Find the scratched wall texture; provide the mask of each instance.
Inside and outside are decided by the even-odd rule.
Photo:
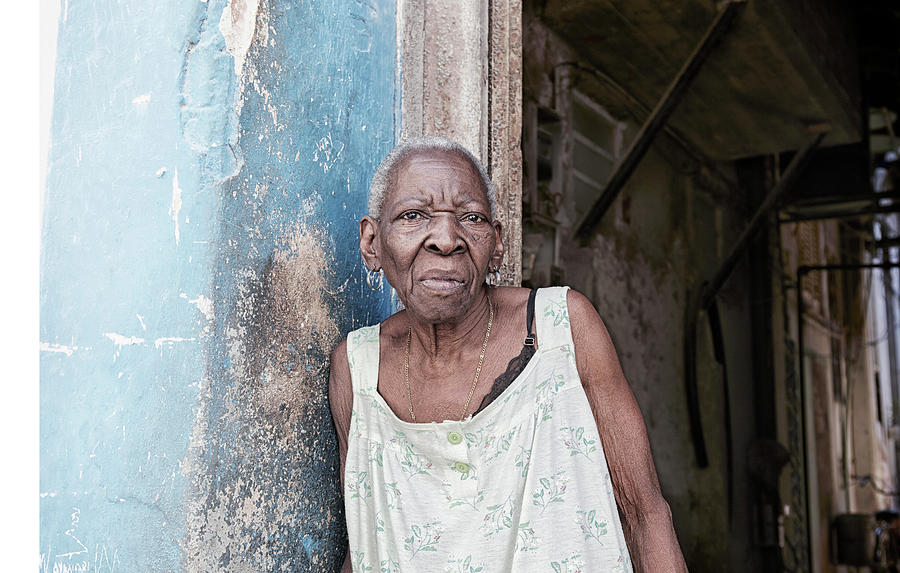
[[[386,293],[368,291],[358,254],[356,224],[364,212],[367,181],[395,139],[395,13],[391,1],[161,0],[155,2],[65,1],[59,23],[51,145],[41,246],[41,571],[321,571],[336,568],[344,545],[334,437],[326,400],[328,350],[349,329],[384,318],[391,304]]]

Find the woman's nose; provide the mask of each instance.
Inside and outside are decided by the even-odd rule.
[[[425,243],[425,248],[433,252],[445,255],[455,254],[465,251],[466,247],[465,243],[461,235],[460,225],[455,216],[449,215],[442,215],[431,218],[429,231],[430,231]]]

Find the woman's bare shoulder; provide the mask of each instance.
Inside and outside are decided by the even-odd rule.
[[[347,338],[338,343],[331,353],[330,364],[329,389],[331,393],[337,392],[341,393],[349,391],[350,385],[350,375],[349,360],[347,354]]]
[[[567,297],[567,304],[569,317],[574,321],[581,323],[586,322],[593,326],[603,326],[603,322],[598,313],[596,308],[590,299],[580,291],[570,288],[566,291]]]
[[[594,305],[588,297],[576,290],[570,288],[567,292],[567,304],[573,340],[575,345],[576,360],[580,371],[583,375],[582,369],[587,372],[606,371],[614,372],[620,370],[619,360],[609,332],[605,324]]]
[[[349,428],[353,402],[352,384],[351,375],[347,353],[347,342],[345,338],[332,350],[329,372],[328,394],[331,411],[339,436],[341,447],[346,448],[346,436]]]

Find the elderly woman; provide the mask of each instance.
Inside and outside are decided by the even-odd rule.
[[[385,572],[632,571],[682,571],[686,569],[651,457],[644,423],[603,323],[587,297],[565,287],[530,290],[497,286],[496,276],[504,251],[493,186],[479,162],[464,147],[443,138],[413,139],[395,148],[379,166],[371,186],[368,215],[360,222],[360,249],[372,281],[385,277],[406,307],[382,323],[354,331],[333,352],[329,394],[338,435],[349,544],[344,570]]]

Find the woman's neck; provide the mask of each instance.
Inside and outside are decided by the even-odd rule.
[[[466,314],[456,320],[433,323],[417,320],[416,315],[407,309],[409,324],[412,329],[412,339],[411,344],[417,346],[424,351],[428,360],[434,362],[441,362],[448,364],[447,360],[460,356],[463,352],[470,352],[472,348],[480,349],[485,335],[490,313],[487,289],[476,301]],[[492,299],[495,316],[497,311],[497,305]]]

